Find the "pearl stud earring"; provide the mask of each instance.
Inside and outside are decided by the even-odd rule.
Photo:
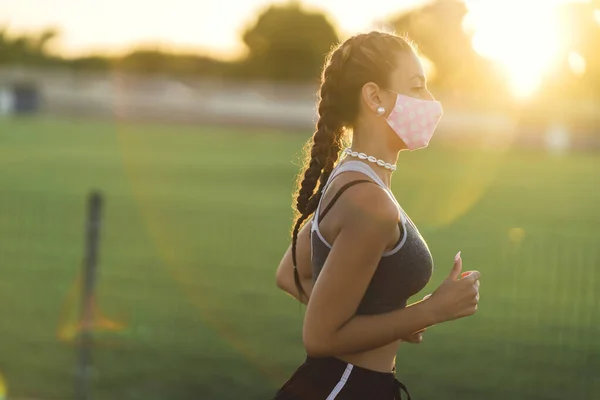
[[[377,112],[379,115],[383,115],[385,112],[385,108],[381,106],[377,108]]]

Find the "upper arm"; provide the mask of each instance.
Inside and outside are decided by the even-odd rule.
[[[298,233],[296,248],[296,257],[298,272],[300,276],[301,280],[308,280],[312,278],[312,272],[310,234],[311,219],[305,223]],[[289,290],[293,286],[295,292],[293,273],[292,246],[290,244],[278,266],[276,276],[277,283],[280,288]]]
[[[344,199],[344,219],[340,230],[335,240],[321,272],[313,288],[305,317],[303,333],[304,342],[307,349],[317,341],[327,341],[353,317],[364,295],[382,255],[391,239],[396,233],[398,217],[398,210],[383,190],[373,185],[361,191],[351,191]]]

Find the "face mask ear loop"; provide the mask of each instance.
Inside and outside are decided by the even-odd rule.
[[[379,116],[383,116],[385,114],[386,110],[383,106],[379,106],[376,111]],[[394,104],[394,107],[398,99],[399,95],[399,94],[389,89],[385,88],[382,89],[385,90],[396,95],[396,100]],[[393,106],[392,108],[394,108]]]

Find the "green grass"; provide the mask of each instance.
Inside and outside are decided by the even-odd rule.
[[[73,398],[76,348],[56,339],[64,304],[78,305],[68,297],[82,263],[85,202],[88,191],[97,187],[105,194],[97,301],[105,316],[128,324],[125,333],[100,336],[94,355],[93,399],[268,399],[304,358],[301,340],[302,308],[274,287],[274,270],[289,241],[291,193],[299,151],[307,135],[268,131],[237,131],[220,128],[131,125],[46,119],[0,121],[0,370],[8,383],[9,397]],[[462,249],[465,268],[482,271],[481,310],[473,317],[430,328],[422,345],[402,345],[398,355],[398,374],[415,399],[596,399],[600,391],[600,313],[598,306],[600,287],[598,226],[600,222],[600,158],[594,153],[555,158],[536,151],[433,148],[402,155],[392,188],[429,243],[437,266],[431,283],[421,295],[435,288],[450,270],[453,254]]]

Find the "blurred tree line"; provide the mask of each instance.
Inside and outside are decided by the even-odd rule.
[[[76,70],[99,71],[116,70],[140,73],[165,73],[177,75],[189,75],[238,79],[256,79],[294,81],[314,80],[318,78],[325,55],[333,44],[339,40],[333,24],[322,13],[305,11],[298,2],[293,1],[288,4],[270,6],[260,14],[255,22],[248,26],[241,38],[247,48],[247,54],[242,59],[233,61],[222,61],[199,54],[184,54],[155,46],[137,48],[122,56],[112,57],[100,55],[72,58],[64,58],[49,51],[51,42],[59,37],[58,30],[50,29],[37,33],[11,35],[6,28],[0,30],[0,65],[47,66],[63,66]]]
[[[318,79],[325,55],[340,37],[326,15],[304,9],[298,1],[293,0],[286,4],[273,5],[265,9],[246,29],[241,38],[246,46],[246,56],[234,61],[224,61],[197,54],[181,54],[158,48],[139,48],[119,57],[109,57],[98,55],[75,58],[64,58],[49,52],[49,44],[58,37],[58,31],[50,29],[32,34],[11,35],[6,29],[0,31],[0,65],[62,66],[75,70],[117,70],[141,73],[162,73],[247,80],[314,81]],[[434,0],[421,7],[391,17],[387,22],[397,33],[407,33],[417,44],[422,54],[433,63],[435,70],[432,85],[451,91],[489,93],[497,95],[505,79],[493,64],[475,52],[471,44],[471,33],[464,31],[463,22],[468,10],[461,0]],[[544,88],[545,94],[594,97],[600,96],[596,88],[600,87],[600,12],[600,0],[593,0],[587,3],[563,3],[561,13],[565,31],[571,39],[568,51],[578,53],[585,61],[585,71],[574,72],[569,63],[570,52],[563,55],[564,63],[550,75]],[[532,16],[532,29],[535,29],[535,16]]]

